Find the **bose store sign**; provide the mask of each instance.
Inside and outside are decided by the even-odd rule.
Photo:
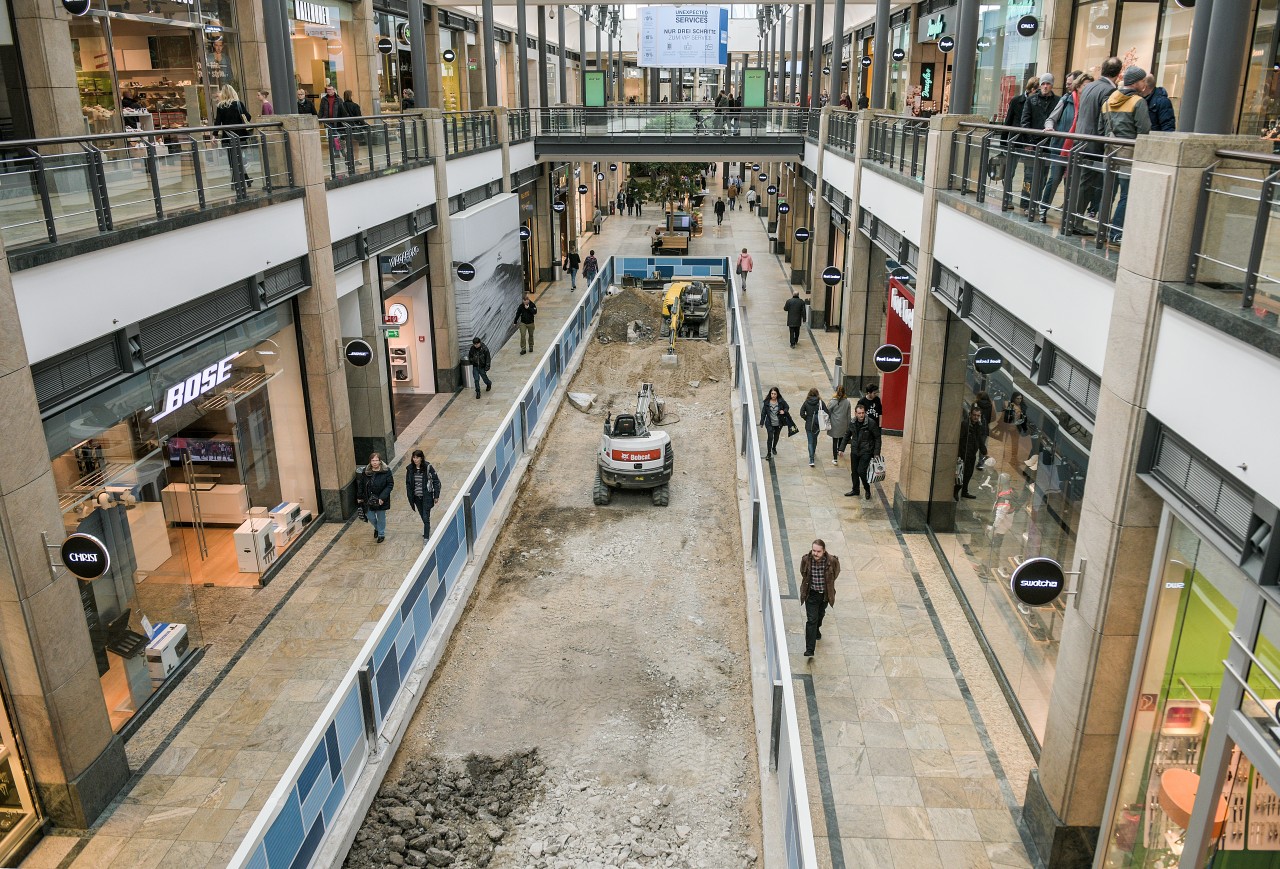
[[[164,410],[150,419],[153,424],[164,418],[230,379],[233,360],[241,354],[237,353],[229,356],[192,375],[182,382],[171,387],[166,392]]]

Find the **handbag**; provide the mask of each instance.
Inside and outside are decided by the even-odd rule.
[[[962,484],[964,476],[964,459],[958,457],[956,463],[955,480],[957,484]]]
[[[870,459],[867,472],[867,480],[868,484],[883,482],[886,476],[886,465],[883,456],[875,456]]]
[[[819,429],[825,432],[830,430],[831,426],[829,414],[824,406],[820,402],[818,409],[818,415]]]

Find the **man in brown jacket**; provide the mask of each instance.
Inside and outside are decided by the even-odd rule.
[[[813,657],[816,642],[821,636],[820,630],[827,606],[834,606],[836,595],[835,584],[840,572],[840,565],[837,557],[828,553],[823,540],[815,538],[809,551],[800,560],[800,601],[806,607],[807,617],[805,632],[805,657]]]

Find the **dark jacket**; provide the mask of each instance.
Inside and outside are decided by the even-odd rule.
[[[1054,130],[1061,132],[1071,131],[1073,123],[1075,122],[1076,106],[1079,97],[1078,93],[1072,92],[1063,95],[1051,114],[1050,118]]]
[[[987,398],[980,398],[975,400],[975,404],[979,407],[983,425],[989,428],[991,422],[994,416],[994,404],[988,396]]]
[[[1024,108],[1027,98],[1025,91],[1011,99],[1003,123],[1005,126],[1016,127],[1022,126],[1021,122]],[[1003,133],[1004,142],[1012,141],[1015,134],[1009,133]]]
[[[820,430],[819,417],[819,408],[821,405],[821,400],[816,397],[806,398],[800,409],[800,414],[805,423],[805,429],[809,432],[816,432]]]
[[[240,101],[235,101],[228,105],[216,105],[214,120],[214,126],[238,126],[247,123],[251,118],[248,111]],[[225,131],[229,135],[241,135],[250,131]],[[219,131],[218,136],[222,138],[223,132]]]
[[[343,99],[342,104],[345,117],[353,118],[362,116],[362,109],[359,104],[351,100]],[[360,122],[356,122],[353,126],[361,126]]]
[[[405,482],[406,492],[410,505],[416,507],[418,502],[415,493],[417,489],[417,477],[423,477],[423,501],[429,509],[435,505],[441,493],[441,484],[435,469],[431,463],[425,461],[420,469],[411,462],[407,467]]]
[[[357,482],[357,502],[367,510],[384,510],[388,509],[394,482],[391,470],[384,464],[381,470],[373,471],[366,466],[365,472],[359,475]]]
[[[959,436],[959,457],[967,461],[971,460],[978,456],[987,454],[987,427],[981,420],[971,423],[967,413],[961,424]]]
[[[867,417],[872,420],[878,425],[881,423],[883,412],[883,402],[878,396],[872,400],[864,396],[857,401],[855,407],[859,406],[865,408]]]
[[[1122,88],[1113,92],[1103,106],[1102,121],[1102,128],[1106,135],[1132,139],[1151,131],[1152,125],[1147,104],[1143,98],[1132,88]]]
[[[783,429],[795,424],[794,423],[789,413],[789,406],[785,399],[779,396],[779,424]],[[768,428],[768,397],[766,393],[765,399],[762,401],[759,425]]]
[[[849,441],[852,456],[858,458],[866,458],[881,455],[881,431],[879,425],[868,416],[860,423],[855,416],[850,424]]]
[[[331,119],[347,117],[347,113],[342,99],[336,95],[331,98],[326,94],[319,97],[318,114],[319,118]]]
[[[827,551],[826,556],[828,564],[825,576],[826,598],[828,605],[834,605],[836,597],[835,584],[840,572],[840,565],[838,557]],[[801,559],[800,566],[801,581],[799,598],[803,605],[807,601],[811,573],[810,573],[812,553],[807,551]]]
[[[1166,90],[1158,86],[1150,94],[1145,97],[1148,107],[1153,131],[1164,131],[1171,132],[1176,131],[1176,121],[1175,112]]]
[[[567,268],[571,270],[577,270],[580,266],[581,262],[581,258],[579,254],[575,252],[571,252],[566,255],[565,259],[567,264]]]
[[[317,114],[315,106],[311,98],[305,98],[298,101],[298,114],[309,114],[314,116]]]
[[[589,255],[583,262],[583,276],[589,280],[598,273],[599,269],[598,259],[593,255]]]
[[[517,308],[513,323],[518,323],[533,324],[537,313],[537,308],[536,303],[530,301],[527,306],[522,302]]]
[[[1020,125],[1027,128],[1038,131],[1043,129],[1047,120],[1059,101],[1059,96],[1055,94],[1044,95],[1037,91],[1027,97],[1024,103]]]
[[[402,98],[401,105],[401,112],[416,108],[416,102],[414,98]]]
[[[805,301],[798,296],[793,296],[784,303],[783,309],[787,314],[787,325],[790,327],[797,327],[803,325],[805,314]]]
[[[473,345],[469,348],[467,356],[468,362],[472,365],[479,368],[484,371],[488,371],[491,363],[491,355],[489,350],[486,345],[482,342],[479,346]]]
[[[715,214],[720,215],[724,214],[725,210],[725,204],[722,199],[718,199],[715,204],[713,208]]]
[[[1090,83],[1081,91],[1075,132],[1085,135],[1102,135],[1101,118],[1102,107],[1116,87],[1110,79],[1100,78]],[[1101,153],[1101,143],[1088,143],[1083,150],[1089,153]]]

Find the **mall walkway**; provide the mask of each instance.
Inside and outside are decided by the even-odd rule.
[[[367,523],[326,524],[267,587],[205,604],[201,614],[208,649],[201,661],[126,746],[135,777],[91,831],[56,831],[44,839],[21,865],[35,869],[54,867],[145,869],[161,866],[224,868],[422,549],[421,522],[404,502],[400,470],[385,544],[377,545]],[[540,353],[520,356],[517,336],[496,353],[491,371],[494,389],[476,400],[471,390],[437,398],[409,432],[426,430],[416,442],[402,437],[400,447],[420,446],[440,472],[445,505],[453,499],[534,367]],[[578,299],[564,280],[540,287],[535,342],[540,351],[555,334]],[[599,256],[609,256],[633,227],[607,220],[602,235],[587,237]]]

